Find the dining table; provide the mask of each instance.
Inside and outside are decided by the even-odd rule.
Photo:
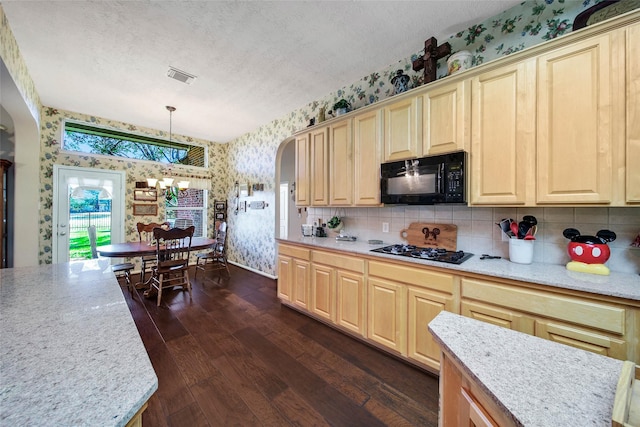
[[[145,241],[134,241],[130,242],[116,243],[97,247],[96,249],[99,255],[104,257],[123,258],[129,258],[156,254],[156,244]],[[193,237],[191,243],[191,251],[203,250],[215,246],[217,240],[213,238],[197,237]],[[139,281],[134,285],[136,289],[146,289],[144,295],[149,296],[153,293],[150,285],[151,277],[145,282]]]
[[[116,243],[97,247],[97,250],[100,256],[106,257],[127,258],[150,255],[154,255],[156,252],[156,247],[155,243],[151,244],[145,241],[136,241],[132,242]],[[216,239],[201,237],[193,237],[191,244],[191,250],[193,251],[206,249],[212,247],[216,244]]]

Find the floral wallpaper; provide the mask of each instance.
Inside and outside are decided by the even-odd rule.
[[[337,100],[344,97],[356,109],[390,97],[395,92],[391,80],[401,68],[411,79],[411,87],[416,87],[422,83],[422,71],[416,72],[412,71],[412,61],[424,52],[417,51],[382,70],[375,71],[354,83],[339,89],[334,92],[229,143],[228,168],[231,182],[239,181],[252,183],[258,180],[265,183],[265,194],[259,195],[264,200],[275,200],[275,159],[279,146],[296,132],[308,125],[310,119],[317,117],[319,110],[323,106],[330,110]],[[524,2],[498,15],[466,28],[438,42],[449,41],[452,53],[468,49],[473,55],[473,64],[478,65],[520,51],[571,32],[574,18],[585,9],[594,5],[597,1],[534,0]],[[258,217],[256,212],[243,212],[229,217],[229,260],[270,275],[276,276],[275,257],[275,208],[272,202]],[[442,78],[447,74],[446,57],[438,62],[437,77]],[[416,48],[424,45],[424,40],[415,40]],[[256,195],[246,199],[257,199]]]
[[[41,209],[39,230],[40,240],[39,263],[44,264],[52,263],[53,173],[53,164],[111,170],[126,170],[125,234],[127,241],[138,240],[136,222],[164,222],[164,205],[158,197],[158,216],[132,216],[132,210],[134,201],[133,196],[136,181],[143,181],[150,176],[160,176],[167,168],[163,165],[152,162],[96,155],[87,155],[61,150],[62,124],[65,119],[74,120],[148,136],[166,138],[166,132],[140,127],[125,123],[47,107],[42,109],[40,168],[40,203]],[[208,147],[209,170],[177,165],[172,166],[172,173],[178,176],[211,180],[211,188],[208,206],[208,229],[213,231],[214,217],[213,201],[224,197],[225,191],[228,186],[226,169],[227,145],[214,143],[209,141],[174,134],[171,139]]]
[[[14,81],[16,86],[22,95],[30,111],[37,123],[40,121],[40,98],[33,83],[9,25],[4,11],[0,4],[0,56],[10,74]]]

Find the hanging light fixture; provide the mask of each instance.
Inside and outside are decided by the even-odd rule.
[[[147,186],[154,189],[159,184],[160,189],[164,191],[164,195],[166,199],[170,200],[174,198],[181,198],[187,195],[187,190],[189,187],[189,181],[185,180],[181,180],[174,185],[175,180],[171,175],[171,164],[168,168],[168,174],[160,180],[153,178],[147,178]],[[169,142],[172,143],[172,113],[177,109],[172,106],[166,106],[166,108],[169,112],[170,116],[169,137]]]

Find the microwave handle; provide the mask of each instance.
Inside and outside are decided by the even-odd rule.
[[[445,178],[444,180],[445,172],[445,165],[444,163],[440,163],[436,179],[437,194],[444,194],[445,190]]]

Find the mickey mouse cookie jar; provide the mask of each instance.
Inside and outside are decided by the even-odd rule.
[[[616,234],[609,230],[601,230],[597,232],[596,236],[581,235],[577,229],[572,228],[568,228],[563,231],[564,237],[570,240],[568,247],[568,254],[572,260],[565,266],[568,270],[572,271],[603,275],[609,275],[611,270],[603,264],[610,258],[610,249],[606,243],[616,240]]]

